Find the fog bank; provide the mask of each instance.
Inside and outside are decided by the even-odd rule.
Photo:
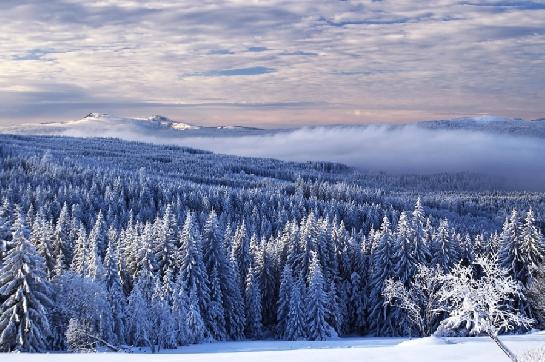
[[[140,133],[115,130],[103,132],[102,136],[109,136],[157,143],[182,145],[227,154],[254,157],[268,157],[292,161],[328,161],[339,162],[366,171],[381,171],[398,174],[407,173],[425,174],[445,172],[473,172],[505,178],[517,185],[532,189],[545,189],[545,143],[543,139],[469,131],[451,130],[432,130],[414,126],[391,127],[387,126],[368,126],[366,127],[327,127],[303,128],[291,131],[260,135],[229,137],[158,137]],[[73,130],[64,132],[68,135],[82,135]]]

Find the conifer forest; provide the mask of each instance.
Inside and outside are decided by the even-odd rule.
[[[545,193],[493,189],[489,179],[469,173],[394,176],[380,173],[365,173],[337,163],[323,162],[300,163],[222,155],[178,146],[164,146],[102,138],[0,135],[0,351],[11,352],[122,350],[141,347],[155,352],[193,344],[239,340],[321,340],[349,336],[460,336],[516,334],[545,328],[545,239]],[[482,288],[470,307],[460,299]]]

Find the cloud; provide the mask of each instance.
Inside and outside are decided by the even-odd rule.
[[[305,128],[291,132],[270,135],[229,138],[189,138],[180,140],[179,144],[221,153],[255,157],[269,157],[292,161],[328,161],[339,162],[366,171],[400,174],[427,174],[447,172],[470,172],[499,177],[506,180],[513,186],[544,190],[545,180],[545,144],[542,139],[538,139],[465,131],[445,131],[429,130],[414,126],[391,127],[383,126],[371,126],[367,127],[329,127]]]
[[[263,52],[267,50],[268,50],[268,48],[259,46],[252,46],[254,47],[249,47],[247,50],[247,51],[252,52]]]
[[[493,11],[519,10],[538,10],[545,9],[545,4],[539,2],[529,1],[483,1],[479,2],[463,2],[463,4],[480,7],[486,7]]]
[[[498,185],[519,189],[545,191],[545,144],[542,139],[464,130],[432,130],[414,126],[318,127],[279,131],[270,131],[256,135],[239,135],[223,136],[219,133],[196,133],[202,136],[191,136],[192,132],[184,133],[152,132],[116,122],[107,127],[90,124],[83,130],[80,125],[63,131],[63,135],[88,137],[96,135],[163,144],[174,144],[221,153],[241,156],[273,158],[290,161],[329,161],[343,163],[364,172],[385,172],[391,174],[426,174],[468,172],[490,176]]]
[[[266,74],[275,72],[275,69],[270,68],[262,66],[255,66],[251,67],[230,69],[211,70],[203,72],[195,73],[187,75],[186,76],[211,77],[218,77],[241,76],[249,76]]]
[[[288,107],[279,113],[257,112],[243,121],[251,123],[296,121],[303,124],[389,122],[429,119],[485,112],[525,118],[539,118],[545,114],[545,105],[541,100],[545,90],[545,64],[543,60],[545,41],[545,7],[538,1],[366,1],[289,1],[285,0],[249,1],[236,0],[216,1],[103,0],[92,2],[80,0],[0,0],[0,90],[27,87],[53,94],[44,84],[68,84],[83,90],[91,98],[101,98],[97,103],[156,104],[197,104],[212,99],[231,104],[287,103],[343,104],[345,107],[309,107],[306,114],[290,115]],[[31,103],[34,97],[29,95],[17,115],[18,122],[36,119],[36,109],[44,106]],[[203,123],[224,117],[225,124],[240,120],[236,113],[220,114],[216,108],[199,114]],[[58,107],[58,118],[65,119],[75,112],[66,107]],[[134,115],[140,108],[127,106],[127,115]],[[353,109],[363,110],[357,118],[353,116]],[[55,103],[63,103],[61,93]]]

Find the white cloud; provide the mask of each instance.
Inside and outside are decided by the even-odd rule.
[[[219,104],[309,102],[322,105],[308,108],[305,114],[292,116],[291,110],[280,107],[271,113],[271,109],[221,113],[211,108],[196,115],[190,114],[194,121],[225,118],[225,122],[263,123],[263,118],[270,122],[355,122],[385,120],[407,120],[484,112],[535,118],[545,112],[542,100],[545,89],[545,63],[542,50],[545,45],[545,8],[512,1],[512,6],[474,6],[451,0],[417,1],[227,1],[142,1],[22,0],[0,2],[0,89],[35,83],[43,89],[43,84],[68,84],[81,89],[79,104],[116,102],[177,104],[207,102],[212,99]],[[233,69],[275,69],[270,73],[253,76],[219,76]],[[27,95],[20,91],[20,108],[12,117],[36,117],[25,113]],[[91,109],[74,104],[73,111],[117,111],[112,109]],[[0,107],[10,107],[7,98],[0,97]],[[268,49],[261,52],[248,52],[251,47]],[[203,74],[209,77],[187,77],[186,74]],[[43,104],[51,98],[44,89]],[[69,116],[59,110],[58,118],[65,119]],[[178,110],[175,114],[184,119],[184,110]]]
[[[219,153],[253,157],[265,157],[297,162],[314,161],[326,161],[339,162],[364,171],[393,173],[398,174],[425,174],[461,172],[469,172],[487,175],[497,179],[498,184],[506,183],[511,186],[543,191],[545,186],[545,144],[541,138],[520,137],[507,134],[500,134],[455,130],[431,130],[416,126],[318,127],[304,128],[276,133],[222,137],[205,136],[193,137],[183,133],[177,138],[171,133],[151,132],[135,127],[129,127],[125,124],[109,123],[107,127],[102,123],[98,125],[91,124],[87,127],[77,124],[61,133],[70,136],[87,137],[91,136],[112,137],[162,144],[172,144],[213,151]]]

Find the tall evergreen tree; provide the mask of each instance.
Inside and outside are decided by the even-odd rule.
[[[391,277],[394,272],[394,255],[395,249],[393,237],[390,227],[390,223],[388,218],[384,217],[380,230],[373,236],[377,244],[373,247],[372,254],[372,269],[369,282],[370,289],[369,306],[369,318],[371,331],[376,335],[391,335],[393,332],[393,325],[391,307],[384,304],[384,299],[382,293],[386,280]]]
[[[214,322],[209,316],[210,296],[209,283],[203,259],[202,244],[202,240],[200,232],[195,224],[193,213],[188,213],[180,237],[180,252],[179,250],[181,276],[186,287],[191,287],[196,295],[200,316],[204,322],[206,336],[210,335],[210,331],[215,329]],[[186,290],[189,294],[192,290]],[[191,309],[189,313],[195,313]]]
[[[141,288],[141,283],[136,283],[128,299],[128,316],[127,320],[128,332],[128,342],[134,346],[151,346],[152,331],[153,325],[149,306],[147,301]]]
[[[292,291],[293,283],[292,270],[289,265],[285,265],[281,277],[280,288],[279,293],[279,297],[277,305],[277,329],[276,333],[279,338],[285,338],[286,334],[286,329],[287,323],[290,307],[290,299]]]
[[[24,224],[20,221],[16,225],[13,235],[13,241],[14,246],[8,253],[0,270],[0,293],[2,301],[0,308],[0,350],[4,351],[37,352],[47,351],[49,347],[50,328],[48,318],[48,308],[52,306],[51,295],[51,287],[47,281],[45,261],[38,253],[36,249],[27,239],[24,232]]]
[[[205,225],[203,236],[205,254],[204,255],[204,260],[209,278],[210,299],[209,316],[212,321],[211,326],[211,335],[214,340],[223,340],[227,339],[226,320],[225,322],[226,307],[231,301],[224,303],[224,298],[231,299],[231,291],[228,284],[233,282],[225,279],[228,273],[227,258],[227,254],[223,243],[223,239],[219,229],[216,212],[212,211],[209,216]]]
[[[62,263],[64,265],[70,265],[72,259],[73,245],[70,233],[71,227],[71,222],[67,203],[65,202],[62,208],[59,216],[55,225],[54,236],[54,240],[53,247],[56,259],[61,258],[63,259],[58,261]]]
[[[308,287],[305,299],[306,309],[306,326],[308,338],[311,340],[324,340],[331,335],[331,326],[329,326],[325,319],[327,313],[328,303],[328,299],[324,289],[325,286],[321,269],[320,262],[315,252],[313,252],[311,258],[311,262],[309,270],[308,282]]]
[[[186,319],[187,317],[188,339],[189,343],[200,343],[204,341],[207,333],[205,323],[202,317],[199,298],[199,294],[198,289],[194,281],[193,281],[189,290],[189,302],[187,314]]]
[[[251,266],[248,272],[246,283],[245,297],[246,301],[246,336],[250,338],[257,339],[261,336],[263,327],[262,322],[262,311],[261,288],[259,277],[255,267]]]
[[[440,223],[432,238],[432,258],[431,262],[432,266],[438,266],[444,272],[448,272],[452,266],[458,262],[461,258],[459,252],[459,248],[452,239],[451,233],[447,219],[443,219]]]
[[[105,258],[105,283],[108,293],[108,297],[112,315],[112,330],[116,340],[115,343],[122,344],[126,342],[126,330],[127,304],[125,295],[123,291],[119,268],[118,253],[118,246],[117,242],[113,236],[108,238],[108,245]],[[109,233],[111,236],[113,233]]]
[[[307,337],[306,331],[307,329],[307,315],[305,309],[304,284],[301,278],[295,278],[292,284],[289,296],[288,312],[286,317],[285,326],[285,331],[282,337],[288,340],[299,340]]]

